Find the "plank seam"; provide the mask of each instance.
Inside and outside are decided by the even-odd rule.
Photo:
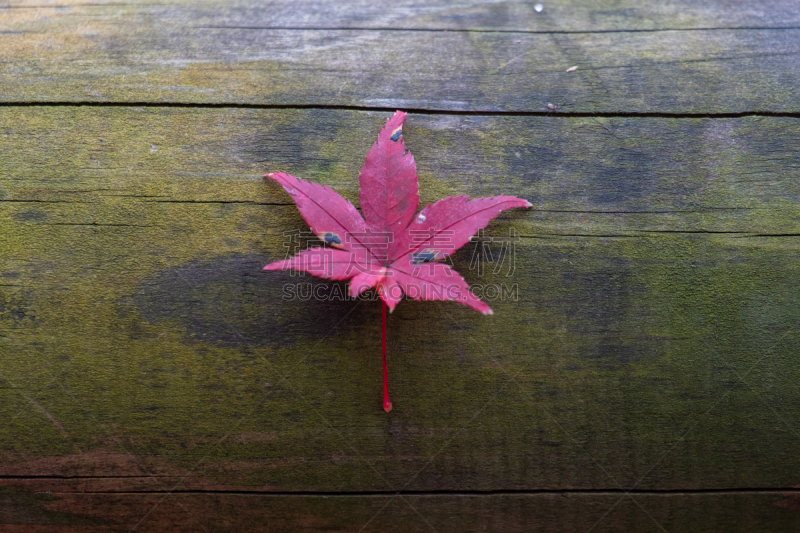
[[[767,494],[783,495],[792,494],[800,494],[800,489],[789,487],[785,488],[740,488],[718,489],[692,489],[638,490],[606,489],[587,489],[485,490],[467,491],[445,490],[419,491],[353,491],[345,492],[323,491],[269,491],[247,490],[189,490],[95,491],[84,490],[76,491],[82,494],[133,494],[138,495],[161,494],[207,494],[230,495],[257,495],[279,497],[388,497],[400,494],[408,496],[458,496],[462,497],[483,496],[568,495],[613,495],[626,494],[646,496],[683,495]],[[83,480],[92,478],[54,478]],[[74,493],[63,491],[50,491],[54,493]],[[32,478],[39,480],[44,478]]]
[[[788,118],[800,118],[800,112],[749,111],[710,113],[623,112],[588,112],[540,111],[457,110],[413,108],[399,106],[407,113],[423,115],[488,116],[527,117],[551,117],[555,116],[571,118],[651,118],[682,119],[767,117]],[[7,101],[0,103],[0,108],[5,107],[113,107],[136,108],[191,108],[214,109],[250,109],[273,110],[325,110],[342,111],[385,112],[394,113],[398,107],[378,107],[368,106],[293,104],[285,105],[234,103],[159,102],[97,102],[89,101],[57,102]]]

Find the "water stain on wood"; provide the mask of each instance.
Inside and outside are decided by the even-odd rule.
[[[22,222],[38,222],[46,220],[48,218],[48,214],[43,211],[39,210],[29,210],[16,213],[11,217],[16,220]]]
[[[233,346],[252,345],[285,346],[300,340],[323,339],[333,331],[347,313],[351,312],[348,320],[363,321],[367,306],[357,306],[358,302],[348,297],[346,287],[342,282],[334,282],[292,272],[264,272],[262,267],[275,259],[253,255],[233,254],[221,256],[207,261],[199,260],[166,270],[141,282],[137,287],[135,295],[129,299],[148,323],[177,323],[194,340]]]

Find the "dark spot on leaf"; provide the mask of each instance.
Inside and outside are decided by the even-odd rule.
[[[329,244],[334,245],[341,245],[342,242],[340,238],[337,234],[331,232],[327,232],[324,236],[324,241]]]
[[[402,133],[402,129],[400,128],[398,128],[391,136],[390,138],[391,140],[396,142],[399,140]]]
[[[423,263],[430,262],[435,260],[438,253],[439,252],[435,250],[427,249],[423,251],[417,252],[412,254],[412,264],[418,264]]]

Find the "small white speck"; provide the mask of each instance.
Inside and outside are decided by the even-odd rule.
[[[557,106],[551,103],[548,103],[547,106],[550,110],[554,110],[558,107]]]
[[[417,223],[421,223],[425,221],[426,220],[426,216],[424,214],[420,213],[417,218]]]
[[[573,72],[577,70],[578,66],[573,66],[566,70],[566,72]]]
[[[543,11],[543,4],[539,3],[537,3],[536,5],[535,3],[534,10],[538,13],[539,13]]]
[[[150,148],[150,153],[155,153],[158,149],[157,145],[153,144],[152,144]]]
[[[520,158],[521,156],[522,155],[518,152],[515,152],[515,156],[516,158]]]

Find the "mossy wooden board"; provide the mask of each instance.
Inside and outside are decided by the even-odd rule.
[[[354,5],[324,8],[314,2],[305,10],[283,3],[268,7],[217,2],[211,3],[82,5],[5,9],[0,28],[0,47],[7,52],[0,73],[2,102],[100,102],[336,106],[474,111],[550,112],[552,104],[558,112],[593,113],[695,113],[800,112],[798,97],[800,36],[796,12],[782,8],[757,11],[724,5],[725,17],[717,17],[722,7],[698,7],[686,2],[665,7],[606,2],[596,6],[583,2],[535,11],[531,2],[425,6],[400,4],[378,18]]]
[[[265,6],[247,2],[18,2],[0,9],[0,100],[0,524],[8,531],[743,531],[793,531],[798,529],[798,275],[800,239],[797,91],[798,13],[790,3],[765,6],[743,1],[651,4],[623,0],[549,3],[537,14],[531,2],[279,2]],[[512,194],[528,198],[535,208],[505,213],[453,262],[497,313],[487,318],[454,303],[402,302],[389,321],[390,383],[395,410],[387,416],[380,408],[380,304],[340,300],[347,285],[260,269],[287,253],[287,237],[306,227],[286,193],[260,176],[277,169],[328,184],[356,202],[358,170],[382,123],[397,108],[412,109],[403,133],[418,162],[423,205],[449,195]]]
[[[499,531],[513,533],[565,531],[596,531],[601,533],[625,531],[650,532],[676,531],[719,532],[793,531],[796,527],[797,493],[766,492],[757,494],[636,494],[629,497],[622,494],[493,494],[405,495],[401,498],[390,495],[279,496],[260,494],[96,494],[39,494],[18,489],[0,491],[0,498],[17,528],[7,523],[5,530],[48,533],[77,530],[91,532],[128,531],[135,525],[137,531],[245,531],[277,533],[348,532],[425,532],[460,533],[466,531]],[[132,510],[153,509],[145,516]]]
[[[33,106],[0,111],[0,273],[0,336],[3,419],[0,468],[11,501],[34,507],[24,520],[15,510],[7,522],[129,528],[199,527],[235,530],[249,519],[270,530],[359,529],[398,490],[424,492],[396,498],[364,531],[412,530],[432,525],[439,531],[464,531],[466,522],[494,530],[523,530],[538,515],[544,531],[588,529],[624,494],[593,493],[633,488],[651,492],[620,503],[596,527],[601,530],[696,524],[708,504],[718,510],[700,524],[730,523],[741,531],[773,531],[799,522],[791,489],[800,477],[797,443],[798,253],[797,119],[762,117],[727,119],[409,116],[404,136],[418,163],[423,204],[447,195],[512,193],[532,200],[534,209],[505,213],[482,238],[497,257],[502,249],[488,240],[517,236],[514,271],[470,268],[477,243],[457,254],[453,262],[476,287],[505,286],[512,294],[490,301],[496,314],[487,318],[454,303],[402,302],[389,320],[390,380],[395,410],[387,416],[380,407],[380,305],[375,301],[284,300],[285,285],[324,287],[326,296],[345,285],[260,270],[285,252],[285,233],[306,228],[285,192],[260,178],[265,171],[281,170],[329,184],[356,202],[358,169],[388,113],[355,111]],[[172,489],[194,493],[176,495],[146,514]],[[470,491],[520,491],[524,494],[472,495]]]
[[[324,0],[273,0],[267,5],[245,0],[177,0],[159,3],[142,0],[122,2],[111,0],[58,1],[16,0],[3,6],[10,16],[31,19],[64,15],[81,18],[124,16],[152,17],[157,15],[168,23],[180,18],[186,26],[226,26],[304,28],[339,28],[456,30],[549,31],[569,31],[574,32],[718,29],[743,28],[785,28],[795,26],[800,22],[800,13],[789,3],[758,4],[744,0],[710,0],[702,3],[680,0],[663,3],[650,3],[633,0],[566,0],[555,3],[544,3],[538,13],[533,3],[523,0],[432,0],[423,4],[415,0],[398,0],[381,6],[369,0],[349,0],[345,2],[328,2]]]
[[[795,141],[800,135],[800,121],[794,118],[752,117],[721,119],[678,119],[662,118],[429,116],[411,114],[406,123],[406,142],[418,162],[422,205],[450,195],[490,196],[503,193],[523,196],[535,204],[534,210],[503,215],[533,228],[537,235],[621,235],[656,232],[715,233],[748,238],[758,235],[799,234],[800,160]],[[17,231],[25,233],[60,224],[121,225],[118,231],[173,232],[183,229],[196,233],[194,213],[213,208],[221,217],[215,224],[233,224],[225,212],[249,213],[257,234],[208,226],[215,239],[281,239],[284,232],[303,225],[299,215],[267,228],[265,219],[278,208],[288,216],[297,211],[279,186],[263,183],[264,172],[283,171],[328,184],[357,204],[358,174],[366,154],[389,113],[322,110],[285,110],[35,106],[3,108],[0,114],[4,158],[0,159],[0,198],[7,213],[16,212]],[[29,237],[22,247],[34,246]],[[216,242],[208,249],[218,251]]]

